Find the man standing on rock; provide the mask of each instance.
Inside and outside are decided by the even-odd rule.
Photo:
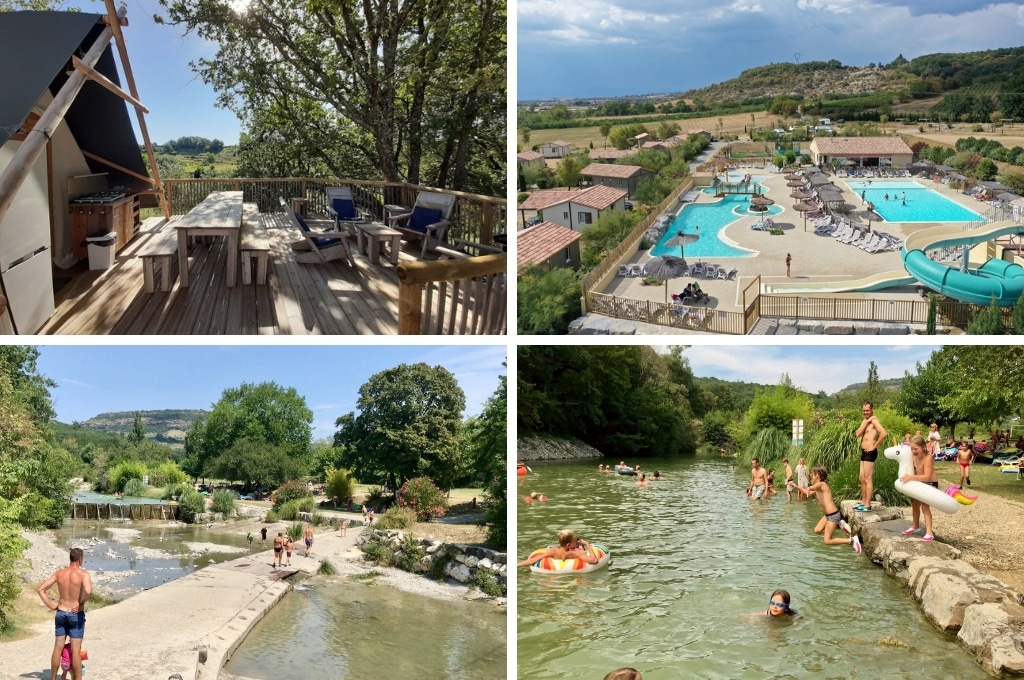
[[[311,552],[314,540],[314,534],[313,529],[311,525],[306,525],[304,530],[305,556],[308,557]]]
[[[859,476],[861,495],[861,503],[854,509],[858,511],[871,511],[871,499],[873,491],[873,472],[878,453],[878,445],[883,444],[888,435],[887,432],[873,412],[873,406],[871,402],[865,402],[862,406],[863,421],[856,431],[855,436],[861,439],[861,454]]]
[[[82,680],[81,656],[80,655],[85,623],[85,612],[84,605],[92,595],[92,584],[90,574],[82,568],[83,552],[81,548],[72,548],[69,553],[70,561],[69,566],[58,570],[39,586],[37,592],[47,608],[55,612],[55,641],[51,659],[51,678],[56,678],[66,637],[70,637],[73,680]],[[55,605],[46,592],[56,584],[58,589],[59,599]]]
[[[274,538],[273,546],[274,554],[274,567],[284,566],[284,561],[283,554],[286,542],[282,532],[278,532],[277,537]]]

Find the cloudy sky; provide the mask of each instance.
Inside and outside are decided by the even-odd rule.
[[[971,0],[893,0],[883,3],[870,0],[590,0],[581,3],[565,0],[518,0],[518,99],[622,95],[681,91],[728,80],[748,68],[772,63],[802,61],[837,59],[846,65],[864,66],[872,62],[888,63],[901,53],[908,59],[930,53],[973,51],[1024,45],[1024,5],[1013,3],[988,3]]]
[[[847,346],[805,345],[801,346],[691,346],[685,350],[684,356],[688,357],[694,374],[701,377],[715,377],[725,380],[734,380],[763,384],[777,384],[782,374],[786,372],[796,386],[813,393],[823,390],[827,394],[832,394],[852,384],[866,381],[870,361],[876,362],[880,379],[903,378],[905,371],[915,372],[917,362],[924,364],[938,346]]]

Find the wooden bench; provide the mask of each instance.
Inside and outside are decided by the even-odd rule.
[[[171,269],[178,251],[178,236],[172,228],[156,234],[140,249],[138,256],[143,260],[144,284],[144,290],[148,293],[155,293],[155,268],[158,264],[161,269],[161,291],[169,292],[171,285]]]
[[[256,260],[256,285],[265,285],[270,248],[270,240],[263,226],[258,217],[258,208],[256,204],[246,203],[243,207],[243,218],[240,236],[240,247],[243,285],[252,285],[252,260]]]

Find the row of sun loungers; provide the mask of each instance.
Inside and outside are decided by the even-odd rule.
[[[688,191],[679,196],[679,203],[691,203],[696,201],[699,196],[699,192],[695,191]]]
[[[838,169],[835,174],[839,177],[862,178],[900,178],[911,177],[911,173],[907,170],[901,169],[887,169],[883,168],[875,169],[865,169],[849,170]]]
[[[861,228],[846,220],[842,220],[838,225],[823,221],[816,224],[815,233],[832,236],[840,243],[852,245],[869,253],[875,253],[890,250],[899,250],[903,245],[903,240],[886,233],[876,231],[870,232]]]
[[[754,223],[749,227],[754,230],[769,231],[775,228],[775,223],[770,218],[766,218],[762,220]]]
[[[739,271],[735,268],[731,268],[714,264],[697,262],[689,266],[689,276],[701,276],[707,279],[716,279],[727,280],[734,279]],[[624,277],[642,277],[646,275],[642,264],[624,264],[619,266],[619,276]]]

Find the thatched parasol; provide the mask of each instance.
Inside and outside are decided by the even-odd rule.
[[[750,199],[750,203],[754,210],[759,211],[766,211],[768,206],[773,205],[775,201],[763,195],[755,195]]]
[[[801,201],[794,204],[793,208],[799,212],[803,213],[804,221],[804,229],[806,232],[806,226],[807,222],[806,213],[816,210],[817,206]]]
[[[787,186],[795,188],[802,187],[807,183],[806,180],[800,180],[794,179],[787,182]]]
[[[680,231],[676,233],[678,234],[667,241],[666,241],[664,245],[672,247],[678,246],[681,248],[680,255],[680,259],[684,258],[684,246],[698,240],[699,236],[695,234],[686,234]]]
[[[677,278],[686,274],[689,272],[689,268],[684,259],[673,256],[663,256],[653,258],[645,264],[644,269],[645,273],[649,276],[662,279],[665,284],[665,295],[664,299],[666,303],[668,298],[667,289],[667,283],[669,279]]]
[[[789,172],[784,175],[785,179],[789,180],[793,180],[802,179],[804,177],[802,173],[794,172]]]
[[[795,198],[799,200],[804,200],[812,197],[814,194],[801,189],[794,189],[790,195],[791,198]]]

